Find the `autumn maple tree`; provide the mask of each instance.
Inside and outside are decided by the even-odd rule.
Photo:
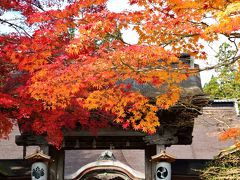
[[[218,40],[220,34],[227,36],[233,43],[239,38],[240,18],[239,13],[240,1],[234,0],[129,0],[129,5],[138,5],[138,10],[127,10],[119,12],[112,12],[107,7],[107,0],[11,0],[1,0],[0,7],[1,15],[10,12],[19,14],[19,19],[8,19],[0,15],[0,23],[13,29],[12,33],[0,33],[0,64],[1,68],[0,81],[0,137],[5,138],[16,121],[20,126],[23,132],[31,131],[37,134],[47,135],[49,143],[60,146],[63,137],[62,128],[69,128],[74,129],[78,123],[85,129],[97,129],[108,126],[109,122],[117,123],[125,128],[129,127],[149,133],[154,133],[161,121],[156,114],[159,108],[166,109],[173,105],[179,100],[180,92],[179,83],[188,78],[190,70],[187,65],[179,61],[179,54],[188,52],[193,58],[206,59],[207,55],[200,41],[212,42]],[[133,88],[131,82],[142,84],[149,84],[161,89],[164,83],[163,91],[153,100]],[[128,44],[122,37],[122,29],[131,28],[139,34],[139,40],[137,44]],[[232,63],[239,61],[238,53],[227,62]],[[214,23],[208,22],[207,19],[214,20]],[[240,45],[235,43],[237,49]],[[172,64],[178,64],[177,68]],[[21,21],[20,25],[17,21]]]

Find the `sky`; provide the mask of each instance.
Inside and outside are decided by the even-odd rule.
[[[219,42],[216,42],[211,45],[211,48],[208,44],[203,42],[206,51],[208,55],[208,59],[206,60],[195,60],[195,63],[199,64],[201,69],[202,68],[208,66],[214,65],[217,61],[215,57],[214,57],[221,43],[225,41],[226,40],[222,37],[221,37]],[[107,6],[110,11],[119,12],[120,12],[126,9],[131,10],[135,10],[140,9],[137,5],[131,6],[128,4],[128,0],[108,0]],[[138,41],[138,36],[137,32],[130,29],[123,29],[122,32],[124,41],[131,44],[136,44]],[[211,79],[212,75],[214,75],[214,70],[210,70],[212,71],[204,71],[200,73],[202,84],[203,85]],[[1,18],[6,19],[12,19],[19,18],[19,14],[17,13],[5,13],[4,15],[0,16]],[[14,29],[2,24],[0,24],[0,31],[6,33],[14,31]]]
[[[0,18],[6,20],[10,20],[19,19],[20,15],[19,13],[9,12],[8,12],[4,13],[4,14],[0,16]],[[0,24],[0,32],[2,33],[6,33],[15,32],[13,28],[10,27],[5,24]]]

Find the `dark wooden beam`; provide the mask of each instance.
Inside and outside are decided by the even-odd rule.
[[[110,147],[114,148],[115,149],[144,149],[146,145],[142,137],[133,137],[129,136],[125,137],[121,137],[117,136],[113,137],[97,136],[99,137],[65,137],[63,147],[65,149],[110,149]]]
[[[131,136],[126,136],[122,137],[118,136],[109,136],[111,137],[103,136],[97,136],[99,137],[91,136],[65,136],[62,148],[67,149],[109,149],[110,145],[116,149],[144,149],[146,144],[145,143],[142,136],[135,136],[137,137]],[[47,141],[41,136],[33,136],[19,135],[15,137],[15,141],[17,145],[22,146],[30,146],[39,145],[41,146],[48,145]]]
[[[44,136],[27,135],[16,135],[15,138],[15,143],[20,146],[28,146],[43,145],[48,145],[48,144]]]
[[[148,135],[147,134],[142,132],[130,130],[130,129],[125,130],[120,127],[113,127],[109,128],[105,128],[101,129],[95,134],[92,133],[88,131],[80,129],[74,130],[73,131],[69,130],[63,130],[64,136],[110,136],[108,137],[115,136],[141,136],[139,137]]]
[[[51,180],[64,180],[64,165],[65,157],[65,153],[63,149],[59,150],[55,149],[54,147],[50,146],[49,155],[51,156],[51,160],[49,164],[49,170],[48,179]]]
[[[151,162],[151,157],[154,155],[156,155],[156,145],[152,145],[150,146],[146,146],[145,151],[145,180],[153,180],[155,179],[154,174],[154,165],[152,161]]]

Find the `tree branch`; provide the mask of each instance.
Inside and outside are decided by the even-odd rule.
[[[182,34],[184,35],[178,34],[172,34],[170,35],[177,36],[178,36],[178,38],[170,40],[166,42],[161,43],[158,45],[165,47],[174,42],[176,42],[180,40],[185,38],[192,37],[200,35],[201,34],[196,34],[198,33],[194,34],[184,34],[186,35]]]
[[[42,6],[39,0],[34,0],[34,3],[29,1],[24,0],[26,1],[25,2],[30,4],[34,6],[43,11],[45,11]]]
[[[232,58],[227,62],[218,63],[218,64],[208,67],[203,68],[198,70],[197,72],[206,71],[206,70],[210,70],[218,68],[225,66],[228,66],[233,64],[239,60],[240,60],[240,55],[238,56],[236,56]]]
[[[10,25],[9,26],[14,28],[19,34],[21,34],[19,30],[19,29],[23,31],[27,36],[32,37],[24,28],[16,24],[9,22],[6,20],[0,18],[0,22],[3,23]]]

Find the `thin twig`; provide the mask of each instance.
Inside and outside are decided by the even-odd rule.
[[[7,24],[11,27],[13,27],[17,32],[21,34],[19,30],[18,29],[22,30],[27,36],[32,37],[24,28],[16,24],[9,22],[6,20],[0,18],[0,22]]]
[[[208,70],[216,69],[224,66],[228,66],[233,64],[239,60],[240,60],[240,55],[238,56],[236,56],[232,58],[227,62],[218,63],[218,64],[211,66],[200,69],[195,72],[200,72]]]

